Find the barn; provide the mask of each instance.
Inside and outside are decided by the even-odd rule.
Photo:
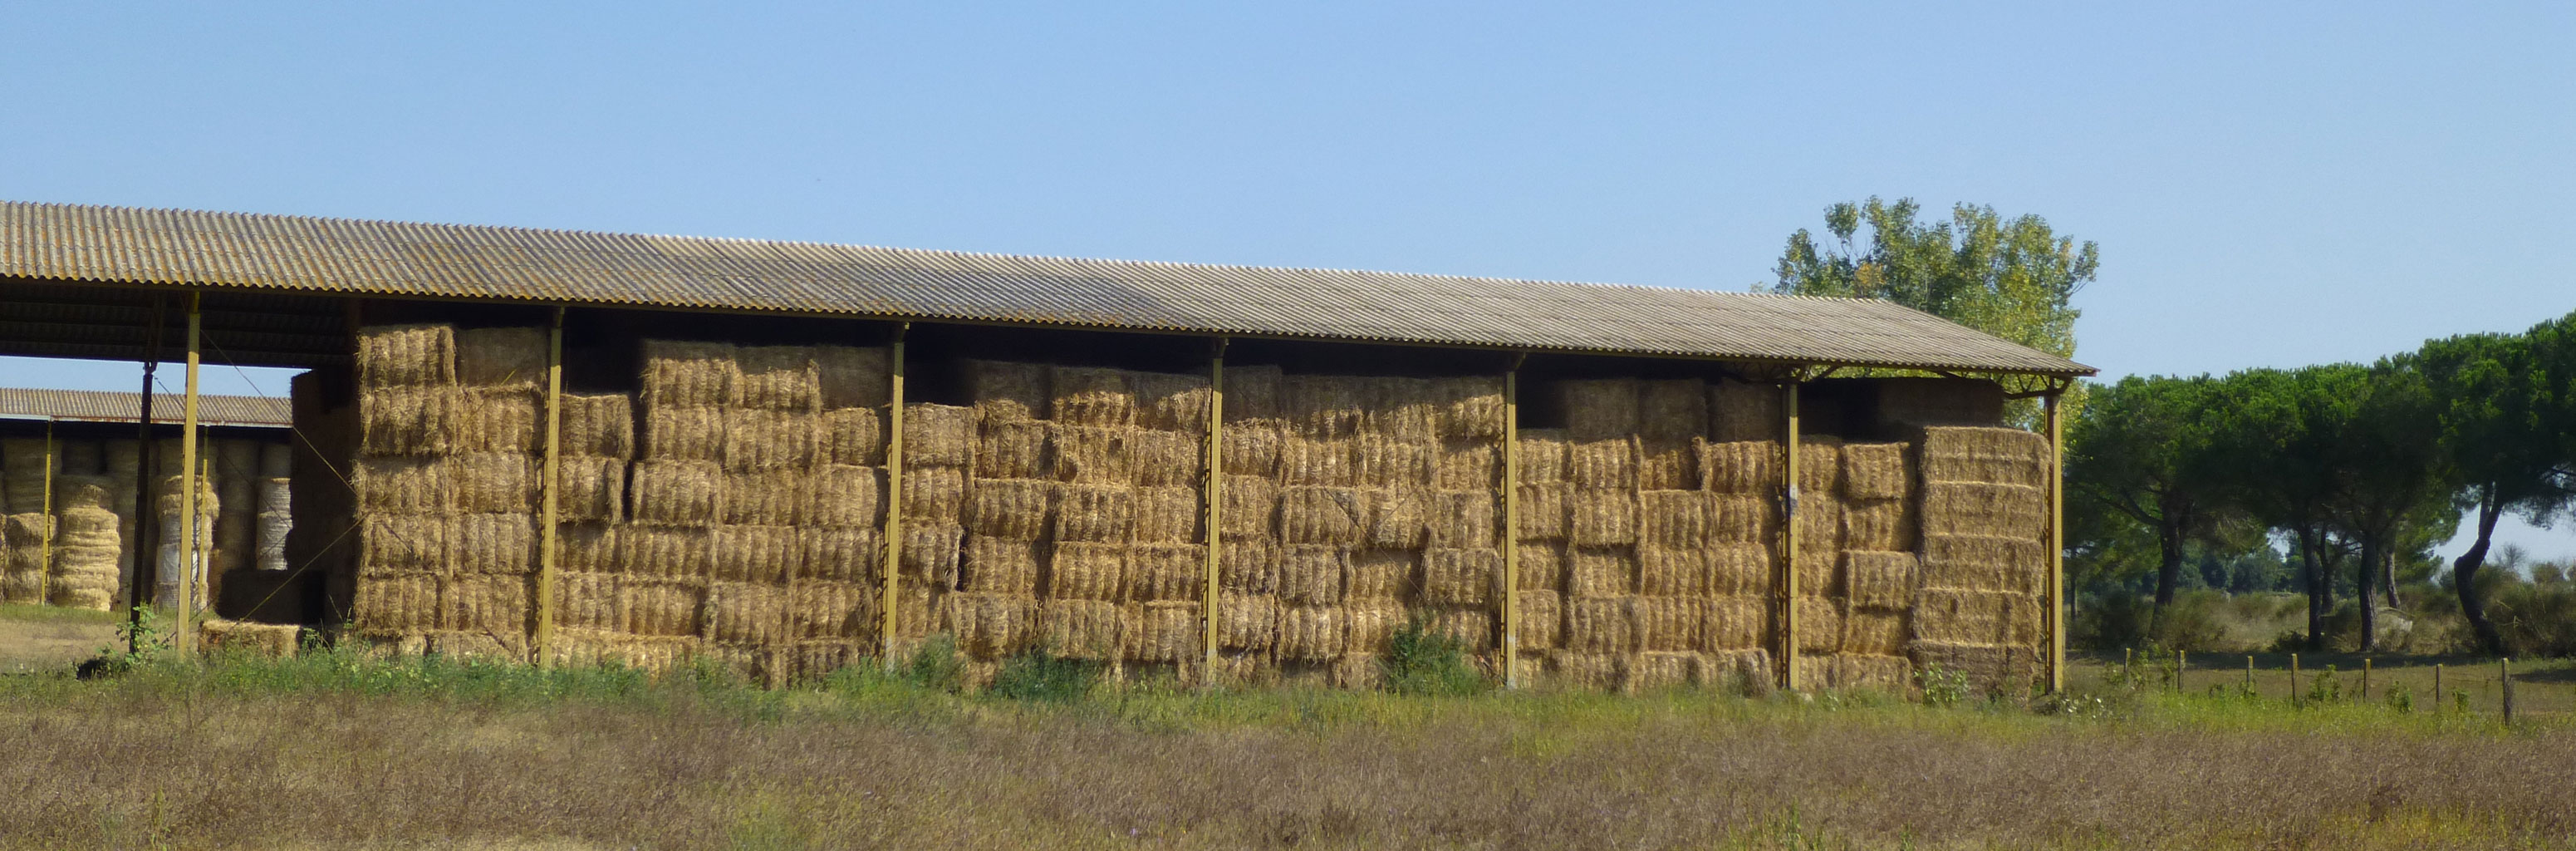
[[[2063,664],[2054,400],[2087,367],[1885,302],[1395,273],[1069,259],[813,244],[0,202],[0,354],[294,367],[288,488],[295,520],[273,588],[308,598],[309,628],[385,651],[491,657],[539,664],[720,665],[781,685],[951,642],[975,677],[1024,652],[1095,659],[1118,677],[1368,687],[1399,629],[1453,639],[1499,682],[1637,692],[1685,684],[1904,689],[1924,666],[1945,665],[1995,690],[2053,685]],[[2036,433],[2005,425],[2006,396],[2043,396],[2049,424]],[[183,427],[180,471],[203,450]]]

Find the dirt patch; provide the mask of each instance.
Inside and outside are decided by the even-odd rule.
[[[71,667],[96,654],[98,648],[116,643],[115,623],[110,622],[56,619],[28,620],[0,617],[0,674],[58,670]]]

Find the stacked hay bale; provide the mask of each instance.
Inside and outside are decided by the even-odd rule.
[[[1824,688],[1905,691],[1912,686],[1912,667],[1904,656],[1913,597],[1918,531],[1911,445],[1903,442],[1848,442],[1820,439],[1802,442],[1801,565],[1800,682]]]
[[[161,475],[156,476],[154,504],[158,543],[155,553],[155,601],[174,601],[182,581],[190,583],[191,604],[200,611],[211,604],[209,565],[215,554],[215,526],[221,510],[216,484],[209,472],[215,464],[212,455],[201,456],[197,475],[186,475],[180,443],[173,438],[157,449]],[[195,488],[194,523],[190,523],[185,488]],[[186,549],[186,542],[192,531],[195,539],[193,551]]]
[[[206,561],[208,600],[220,599],[226,575],[235,570],[252,568],[257,557],[258,478],[261,444],[245,438],[222,438],[200,443],[212,453],[207,468],[216,496],[217,508],[211,530],[213,547]]]
[[[1926,427],[1920,439],[1922,552],[1908,633],[1908,653],[1918,666],[1938,665],[1964,673],[1982,689],[2012,691],[2027,688],[2042,672],[2046,575],[2047,479],[2051,469],[2048,444],[2042,436],[2016,429],[1977,427]]]
[[[48,559],[56,529],[53,517],[46,513],[49,485],[57,472],[53,454],[45,438],[0,440],[0,515],[0,571],[0,603],[42,604],[47,597]]]
[[[1219,587],[1217,617],[1220,675],[1231,682],[1262,683],[1277,679],[1276,657],[1283,636],[1281,620],[1293,597],[1303,607],[1319,592],[1312,581],[1305,588],[1283,588],[1279,515],[1282,462],[1292,456],[1309,468],[1330,463],[1316,460],[1304,432],[1293,426],[1280,407],[1287,378],[1279,368],[1234,366],[1227,370],[1221,459]],[[1384,599],[1400,593],[1410,583],[1409,562],[1378,563],[1373,561],[1351,565],[1339,586],[1359,588],[1363,599]],[[1298,655],[1324,655],[1304,644],[1292,649]],[[1303,615],[1296,625],[1307,626],[1314,618]],[[1301,443],[1292,451],[1285,444],[1293,437]]]
[[[104,446],[100,442],[65,440],[56,447],[61,474],[55,480],[53,498],[57,535],[48,576],[47,601],[54,605],[105,611],[117,608],[121,601],[120,568],[123,548],[122,527],[126,519],[115,510],[116,494],[130,492],[130,482],[122,489],[105,474]]]

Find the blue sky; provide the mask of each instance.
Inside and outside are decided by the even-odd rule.
[[[2102,248],[2102,279],[2080,295],[2079,358],[2111,374],[2197,372],[2371,358],[2441,335],[2520,328],[2576,309],[2576,285],[2557,249],[2576,219],[2576,5],[2495,3],[2470,9],[2376,4],[1974,4],[1333,4],[343,4],[0,5],[0,198],[822,241],[1038,254],[1399,270],[1736,289],[1766,280],[1788,232],[1819,227],[1825,205],[1875,195],[2037,214]],[[9,362],[13,383],[126,389],[131,366]],[[2541,556],[2576,557],[2576,532],[2513,532]],[[242,390],[218,370],[209,390]]]

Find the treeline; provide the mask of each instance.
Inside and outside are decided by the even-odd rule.
[[[2442,571],[2479,650],[2500,654],[2512,649],[2490,613],[2482,579],[2496,522],[2510,514],[2545,524],[2576,501],[2576,313],[2515,334],[2478,334],[2441,339],[2373,363],[2244,370],[2221,376],[2128,378],[2095,388],[2070,428],[2067,464],[2070,581],[2102,598],[2152,591],[2151,634],[2163,627],[2178,592],[2193,584],[2185,571],[2223,564],[2233,590],[2265,590],[2284,577],[2307,594],[2306,646],[2325,650],[2340,591],[2348,591],[2359,618],[2358,649],[2379,649],[2381,610],[2397,608],[2400,580]],[[2464,516],[2474,526],[2475,543],[2447,566],[2433,563],[2430,549],[2453,536]]]

